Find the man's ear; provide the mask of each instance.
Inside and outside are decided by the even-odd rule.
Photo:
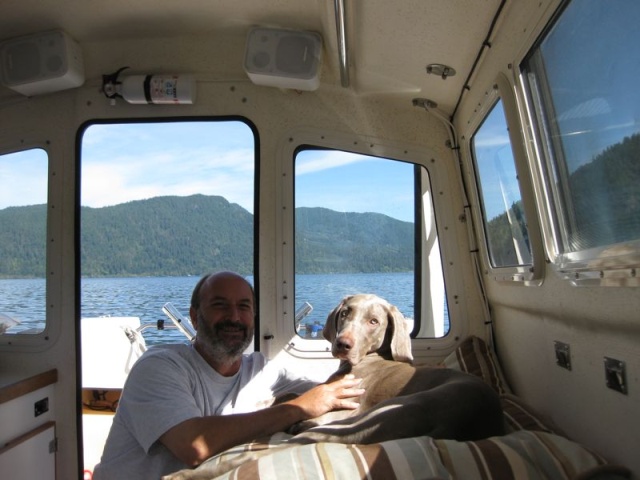
[[[197,331],[198,327],[197,315],[197,311],[194,307],[190,307],[189,312],[190,319],[194,329]]]

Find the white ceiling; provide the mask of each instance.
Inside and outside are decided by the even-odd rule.
[[[451,113],[501,2],[496,0],[345,0],[350,70],[350,88],[360,95],[403,96],[409,100],[414,97],[426,97],[437,102],[444,111]],[[191,35],[227,35],[233,39],[241,38],[251,25],[260,25],[316,31],[322,34],[325,45],[325,68],[331,73],[321,79],[340,85],[338,49],[334,0],[39,0],[1,0],[0,5],[0,40],[59,28],[64,30],[82,45],[91,42]],[[443,63],[455,68],[457,75],[445,80],[436,75],[426,75],[426,64]]]

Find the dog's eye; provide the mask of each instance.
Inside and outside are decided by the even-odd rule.
[[[378,325],[380,323],[377,318],[373,318],[371,319],[370,319],[369,323],[373,325]]]
[[[348,315],[348,311],[347,309],[343,309],[340,313],[340,317],[343,318],[347,316]]]

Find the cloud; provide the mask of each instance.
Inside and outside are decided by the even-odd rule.
[[[510,139],[507,132],[483,132],[484,135],[480,136],[476,136],[474,140],[474,146],[477,148],[491,148],[502,147],[506,145],[510,145]]]
[[[377,212],[406,221],[413,221],[414,191],[413,164],[363,155],[337,151],[323,151],[305,150],[300,153],[296,159],[295,207],[324,207],[340,212]]]
[[[174,195],[185,196],[196,194],[221,195],[231,202],[239,204],[251,212],[253,208],[253,151],[248,149],[222,152],[183,149],[179,152],[155,152],[140,156],[123,155],[114,157],[107,161],[87,161],[83,166],[81,204],[84,206],[101,207],[160,196]]]
[[[347,152],[335,151],[323,152],[318,150],[317,154],[307,154],[303,160],[296,161],[296,175],[302,175],[330,169],[356,163],[371,160],[371,158],[363,155],[358,155]]]

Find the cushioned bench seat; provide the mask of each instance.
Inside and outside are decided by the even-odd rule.
[[[350,445],[331,443],[286,446],[289,435],[280,433],[264,440],[236,447],[208,460],[207,465],[216,465],[230,460],[248,450],[274,449],[272,453],[247,462],[216,478],[218,480],[284,480],[295,479],[344,480],[365,479],[378,480],[445,479],[480,480],[577,479],[610,480],[630,478],[629,470],[620,466],[609,464],[603,457],[566,437],[549,419],[541,415],[512,393],[503,376],[499,365],[483,340],[470,336],[443,362],[444,366],[461,370],[481,377],[495,389],[501,397],[507,428],[507,435],[470,442],[459,442],[452,440],[437,440],[430,437],[418,437],[391,441],[368,445]],[[198,469],[191,471],[183,471],[180,478],[208,479]]]

